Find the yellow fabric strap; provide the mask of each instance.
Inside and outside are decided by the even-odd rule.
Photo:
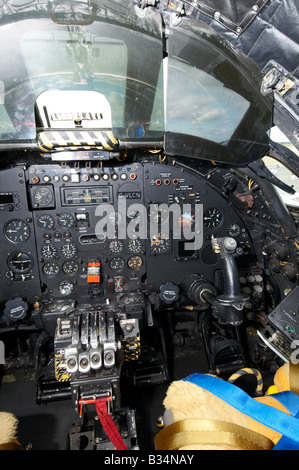
[[[240,450],[272,450],[274,443],[267,438],[255,432],[241,426],[231,423],[216,420],[196,419],[186,419],[174,423],[166,427],[158,433],[155,439],[155,450],[177,450],[185,446],[214,445],[221,450],[221,447],[228,446],[233,449]]]
[[[299,395],[299,364],[294,364],[290,362],[289,365],[289,374],[290,386],[290,390],[297,395]]]

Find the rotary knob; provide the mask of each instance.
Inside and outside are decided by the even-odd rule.
[[[171,282],[165,282],[167,283],[161,285],[159,290],[160,290],[159,296],[163,303],[170,304],[174,303],[175,302],[179,299],[179,287],[173,283]]]

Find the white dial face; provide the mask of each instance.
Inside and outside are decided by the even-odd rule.
[[[140,253],[142,249],[142,243],[140,239],[138,238],[134,239],[130,239],[128,245],[128,252],[131,253]]]
[[[122,241],[120,240],[112,240],[109,244],[109,248],[112,253],[121,253],[123,251],[124,247],[124,245]]]
[[[42,247],[41,252],[42,256],[46,259],[49,259],[57,257],[58,252],[56,247],[55,246],[51,244],[47,244]]]
[[[59,286],[59,290],[62,295],[70,295],[73,291],[74,286],[73,285],[71,282],[66,281],[62,281]]]
[[[76,246],[72,243],[67,243],[63,245],[61,249],[61,254],[66,258],[71,258],[75,256],[77,252]]]

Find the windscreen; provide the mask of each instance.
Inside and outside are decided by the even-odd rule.
[[[165,124],[165,149],[167,153],[238,164],[243,164],[260,157],[267,153],[272,116],[272,97],[263,97],[260,93],[261,76],[258,67],[244,55],[233,50],[223,39],[204,24],[188,21],[170,29],[169,38],[169,53],[165,68],[165,95],[166,99],[165,108],[166,113]]]
[[[208,73],[190,65],[170,57],[168,61],[167,106],[167,113],[166,130],[172,132],[178,132],[200,137],[217,143],[224,144],[230,139],[245,115],[251,103],[242,96],[229,88],[226,88],[221,80],[217,79]]]
[[[48,91],[76,91],[97,92],[112,112],[109,127],[120,141],[138,142],[164,141],[165,154],[212,160],[237,165],[242,165],[261,157],[267,152],[272,118],[272,96],[261,96],[260,89],[261,76],[258,67],[244,55],[231,48],[226,41],[205,24],[199,21],[184,19],[176,26],[170,26],[163,37],[162,19],[158,10],[154,8],[139,8],[130,1],[96,0],[94,4],[71,0],[58,2],[54,0],[45,5],[37,4],[19,13],[12,12],[0,18],[1,61],[0,82],[0,142],[34,141],[40,123],[35,102]],[[71,110],[60,112],[64,117],[73,115],[74,106]],[[81,106],[80,113],[91,111]]]
[[[56,3],[60,14],[55,16],[55,9],[50,11],[30,12],[26,14],[6,16],[0,24],[1,58],[2,65],[0,75],[2,93],[0,103],[0,140],[16,141],[35,139],[36,133],[35,100],[44,92],[50,90],[88,90],[100,93],[107,99],[111,107],[112,127],[115,134],[119,139],[162,137],[164,132],[163,83],[159,77],[163,54],[161,18],[157,11],[149,9],[139,18],[132,7],[132,3],[123,1],[120,5],[112,2],[110,11],[95,5],[92,11],[92,20],[84,24],[76,23],[70,14],[68,1],[63,19],[63,2]]]

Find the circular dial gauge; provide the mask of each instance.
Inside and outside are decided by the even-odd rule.
[[[30,235],[30,231],[29,227],[26,223],[21,220],[13,220],[9,222],[5,225],[5,227],[4,232],[6,237],[10,242],[18,244],[26,242],[29,239]]]
[[[72,275],[76,274],[79,268],[79,267],[78,263],[73,260],[71,260],[65,262],[62,267],[63,272],[68,275]]]
[[[123,219],[121,214],[117,212],[113,211],[114,212],[110,212],[107,217],[108,223],[112,225],[119,225],[121,224]]]
[[[59,285],[59,290],[62,295],[70,295],[73,291],[74,287],[72,283],[68,281],[62,281]]]
[[[237,236],[241,233],[241,229],[239,225],[234,223],[231,223],[228,229],[228,233],[231,237],[235,237]]]
[[[115,257],[111,259],[109,265],[112,270],[119,270],[124,268],[125,264],[124,260],[122,258],[118,257]]]
[[[71,228],[74,224],[74,217],[70,214],[63,214],[58,217],[58,223],[61,227],[66,228]]]
[[[211,208],[207,210],[206,210],[203,215],[203,221],[205,226],[209,228],[214,228],[218,227],[222,220],[222,215],[219,209],[215,208]]]
[[[113,277],[113,289],[115,293],[121,293],[125,291],[127,289],[129,281],[128,280],[125,276],[119,275],[117,275]]]
[[[49,230],[53,228],[54,226],[54,221],[53,217],[47,214],[44,214],[40,216],[37,221],[38,226],[43,230]]]
[[[166,205],[161,205],[161,207],[157,204],[153,204],[151,208],[149,213],[150,223],[155,224],[160,224],[164,223],[168,220],[169,214],[168,207],[163,207]]]
[[[27,273],[31,270],[33,263],[33,262],[29,254],[22,252],[14,252],[9,256],[8,261],[8,265],[11,270],[15,273],[19,274],[23,274]]]
[[[160,234],[156,235],[155,235],[151,238],[150,243],[151,252],[156,254],[163,253],[168,251],[170,247],[170,240],[166,238],[165,238]]]
[[[133,256],[128,259],[128,265],[130,269],[132,269],[136,270],[142,267],[143,263],[142,258],[139,256]]]
[[[131,253],[140,253],[142,249],[142,243],[140,239],[138,238],[134,239],[130,239],[128,245],[128,252]]]
[[[134,224],[136,224],[140,222],[140,215],[139,211],[133,210],[128,209],[127,216],[127,217],[128,222],[134,221]]]
[[[59,272],[59,267],[56,263],[52,262],[51,262],[44,264],[42,271],[43,269],[43,273],[48,277],[55,277]]]
[[[76,248],[75,244],[71,243],[67,243],[63,245],[61,249],[61,254],[66,258],[71,258],[75,256],[77,252],[77,248]]]
[[[44,245],[41,250],[41,255],[46,259],[50,259],[56,257],[58,253],[57,249],[54,245],[50,244],[46,244],[48,245]]]
[[[123,251],[124,247],[124,245],[122,241],[118,240],[114,240],[109,243],[109,249],[110,249],[112,253],[121,253]]]
[[[46,207],[51,205],[53,200],[53,194],[51,190],[49,188],[45,187],[39,187],[34,191],[33,196],[33,202],[36,207]]]

